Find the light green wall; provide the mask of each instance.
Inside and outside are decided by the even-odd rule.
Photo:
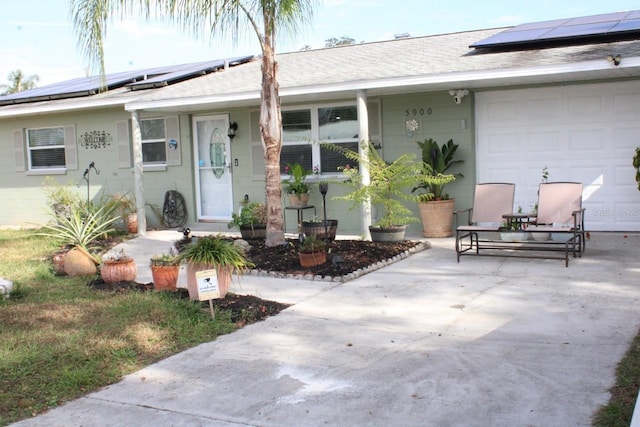
[[[422,141],[428,138],[433,138],[441,145],[450,139],[459,144],[455,159],[461,159],[465,162],[450,171],[461,173],[465,176],[446,186],[445,191],[452,197],[456,198],[456,208],[468,208],[471,204],[475,182],[475,156],[473,111],[472,94],[464,97],[461,104],[455,104],[448,92],[429,92],[390,96],[382,98],[383,154],[386,160],[392,160],[407,152],[415,154],[417,159],[420,159],[420,151],[416,141]],[[410,137],[406,130],[406,121],[416,119],[420,128]],[[409,225],[408,234],[419,235],[421,231],[420,221]],[[419,219],[417,204],[407,203],[409,207]]]
[[[464,98],[462,104],[456,106],[448,92],[429,92],[380,97],[382,121],[383,156],[390,161],[407,152],[420,155],[415,141],[431,137],[442,143],[451,138],[460,145],[457,157],[466,161],[455,170],[463,173],[464,177],[447,186],[447,191],[454,197],[458,208],[466,208],[471,204],[475,175],[472,94]],[[264,200],[264,175],[254,175],[251,140],[255,140],[256,125],[251,123],[251,110],[244,108],[179,114],[181,165],[168,167],[162,171],[145,171],[143,180],[146,202],[161,208],[166,190],[178,190],[185,197],[188,213],[188,226],[195,230],[228,231],[226,223],[196,223],[195,189],[193,167],[192,118],[197,115],[228,114],[230,121],[239,123],[237,134],[231,145],[231,162],[239,161],[233,168],[233,198],[235,211],[246,193],[251,200]],[[84,169],[94,160],[101,175],[91,174],[91,197],[101,190],[109,194],[135,191],[132,168],[117,168],[118,155],[115,137],[115,121],[131,119],[128,112],[116,108],[89,111],[81,113],[42,115],[18,119],[0,119],[0,144],[12,147],[12,130],[19,128],[76,125],[76,137],[90,130],[105,130],[115,138],[109,147],[98,149],[86,149],[78,146],[78,170],[68,170],[66,174],[52,176],[61,184],[71,183],[71,189],[85,195],[86,189],[83,182],[78,189]],[[11,207],[0,210],[0,225],[14,225],[30,222],[40,223],[48,221],[42,184],[45,176],[15,171],[13,156],[5,156],[0,159],[0,196],[6,201],[11,201]],[[360,208],[352,209],[348,202],[334,199],[346,190],[340,183],[331,182],[326,200],[327,218],[339,220],[338,233],[360,235]],[[316,186],[310,197],[310,204],[315,205],[317,218],[323,218],[322,198]],[[286,211],[286,227],[288,232],[295,232],[297,220],[296,211]],[[405,122],[416,118],[420,126],[413,136],[406,135]],[[147,221],[152,228],[160,225],[151,210],[147,208]],[[140,112],[140,118],[161,117],[173,114]],[[419,235],[421,227],[418,222],[411,225],[409,231],[413,235]],[[313,217],[313,210],[304,211],[305,220]],[[407,204],[419,218],[416,204]]]

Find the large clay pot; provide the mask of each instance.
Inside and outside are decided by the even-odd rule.
[[[320,252],[308,253],[299,253],[299,259],[301,267],[311,267],[323,264],[326,262],[326,254],[325,250]]]
[[[56,275],[61,276],[66,274],[64,270],[64,266],[66,254],[66,252],[56,253],[52,258],[52,262]]]
[[[212,270],[214,266],[202,264],[196,264],[187,262],[186,266],[187,282],[187,286],[190,299],[195,300],[199,300],[199,295],[196,276],[196,272],[204,270]],[[232,274],[230,269],[217,267],[216,270],[216,274],[218,282],[218,287],[220,295],[220,298],[225,298],[231,283]]]
[[[122,282],[123,281],[134,281],[137,275],[137,268],[134,259],[125,259],[127,260],[109,261],[104,261],[100,271],[101,276],[105,283],[109,284]]]
[[[370,226],[369,229],[371,236],[372,242],[399,242],[403,241],[405,236],[406,230],[406,224],[401,226],[383,227]]]
[[[64,263],[64,272],[71,277],[91,275],[95,275],[97,273],[97,269],[95,259],[89,254],[78,248],[73,248],[65,254]]]
[[[288,194],[289,203],[290,207],[299,208],[305,207],[308,205],[309,193],[295,194],[296,193],[292,194]]]
[[[421,202],[418,204],[423,227],[423,236],[429,238],[438,238],[449,237],[453,234],[452,229],[453,213],[455,205],[455,199],[448,200]]]
[[[158,291],[171,291],[176,290],[178,277],[179,273],[180,265],[151,265],[151,270],[153,279],[154,289]]]

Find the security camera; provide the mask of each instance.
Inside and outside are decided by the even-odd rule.
[[[455,104],[461,104],[463,97],[467,95],[469,93],[468,90],[450,90],[449,93],[453,98]]]

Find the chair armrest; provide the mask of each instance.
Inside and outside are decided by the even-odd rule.
[[[455,217],[455,222],[456,228],[460,225],[459,222],[459,215],[466,213],[467,213],[467,225],[471,225],[471,220],[472,212],[473,208],[469,208],[467,209],[457,210],[453,212],[453,213]]]

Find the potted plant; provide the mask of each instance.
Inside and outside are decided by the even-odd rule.
[[[437,179],[429,179],[422,182],[411,191],[420,191],[418,204],[423,227],[423,236],[432,238],[447,237],[453,235],[452,228],[453,214],[455,203],[455,199],[450,198],[448,194],[444,192],[444,186],[459,177],[463,174],[446,174],[450,167],[463,162],[463,160],[453,160],[459,146],[451,139],[440,147],[434,139],[429,138],[424,141],[418,141],[417,143],[421,150],[424,175]]]
[[[510,242],[514,242],[527,240],[527,236],[526,232],[522,228],[521,222],[513,221],[509,222],[505,221],[502,225],[500,229],[500,234],[501,240]]]
[[[125,253],[124,249],[107,252],[103,257],[102,264],[100,270],[100,274],[105,283],[110,284],[126,281],[134,281],[137,275],[137,267],[133,258],[132,258]]]
[[[84,204],[76,207],[69,212],[69,216],[60,216],[55,211],[51,211],[51,216],[56,219],[55,223],[43,225],[45,231],[39,234],[57,239],[63,243],[72,247],[64,256],[64,272],[71,277],[97,274],[97,266],[102,261],[90,252],[88,246],[96,240],[105,236],[113,230],[113,223],[119,218],[111,205],[107,204],[96,206]]]
[[[136,203],[135,196],[128,193],[112,195],[112,202],[120,213],[123,222],[126,226],[128,232],[134,234],[138,232],[138,221],[136,209]]]
[[[416,202],[416,196],[411,195],[410,189],[424,182],[442,183],[444,178],[426,174],[421,164],[410,154],[404,154],[392,162],[386,162],[373,146],[367,142],[362,142],[367,145],[368,156],[365,160],[356,151],[332,144],[323,144],[323,146],[340,152],[348,159],[356,162],[361,165],[366,164],[369,170],[370,184],[366,186],[361,185],[362,180],[359,168],[348,166],[338,168],[347,178],[344,183],[352,188],[351,192],[342,196],[334,197],[338,200],[345,200],[352,203],[351,209],[358,207],[369,201],[374,205],[379,206],[382,214],[376,223],[368,228],[373,241],[386,242],[403,241],[407,224],[418,220],[408,208],[403,204],[403,200]]]
[[[240,231],[241,235],[244,240],[250,241],[263,240],[266,236],[266,225],[267,215],[266,206],[264,203],[256,202],[245,202],[242,207],[239,214],[232,213],[232,220],[228,225],[229,228],[237,227]]]
[[[302,267],[311,267],[323,264],[326,262],[326,246],[324,241],[312,235],[305,237],[300,243],[298,247],[299,260]]]
[[[220,297],[224,299],[231,282],[231,277],[233,273],[242,274],[245,269],[249,268],[253,265],[246,257],[244,252],[240,247],[233,244],[231,240],[223,238],[222,236],[202,236],[197,239],[195,243],[188,244],[179,255],[178,260],[186,262],[187,280],[189,295],[191,299],[198,299],[198,290],[196,276],[196,271],[215,269],[217,273],[218,285],[220,292]]]
[[[306,177],[312,174],[314,172],[304,169],[299,163],[287,164],[285,167],[285,172],[290,176],[285,182],[284,191],[288,196],[291,207],[303,207],[307,206],[310,189],[310,185],[306,181]]]
[[[180,266],[180,261],[176,255],[170,254],[159,254],[151,257],[150,263],[150,267],[152,274],[154,289],[159,291],[166,290],[172,291],[176,289]]]
[[[332,219],[322,220],[314,219],[306,221],[302,221],[301,229],[302,233],[306,236],[314,236],[321,240],[331,241],[335,240],[336,234],[337,232],[338,220]]]

